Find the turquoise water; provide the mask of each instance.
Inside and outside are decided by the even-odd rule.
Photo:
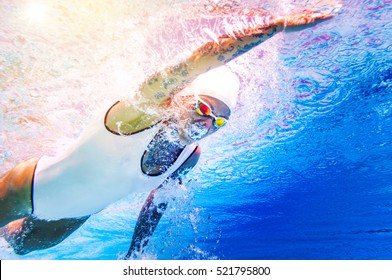
[[[392,91],[392,46],[391,1],[345,1],[338,17],[301,32],[280,34],[228,65],[241,77],[241,96],[230,124],[211,138],[202,142],[202,156],[198,165],[187,177],[185,186],[175,186],[167,193],[177,198],[171,202],[146,251],[140,258],[151,259],[392,259],[392,253]],[[11,20],[12,15],[20,13],[23,5],[5,1],[1,3],[2,20],[6,19],[1,38],[2,63],[0,67],[1,95],[1,173],[20,160],[46,153],[53,154],[64,149],[84,128],[97,109],[111,104],[112,100],[124,96],[141,81],[148,70],[188,52],[198,41],[190,13],[186,15],[188,1],[164,3],[149,1],[139,7],[127,2],[121,7],[108,6],[93,10],[100,16],[83,20],[82,9],[78,9],[80,22],[65,24],[72,15],[62,15],[56,20],[63,25],[57,29],[54,23],[46,29],[31,27],[22,32],[22,21]],[[94,216],[81,228],[58,246],[21,257],[14,255],[4,240],[0,241],[2,259],[121,259],[128,249],[139,210],[147,194],[137,194],[123,199]],[[179,21],[188,33],[172,40],[165,40],[173,30],[159,28],[180,14]],[[254,1],[284,13],[284,3],[275,7],[270,2]],[[54,11],[64,11],[66,6],[58,1]],[[111,29],[101,25],[104,18]],[[303,5],[306,1],[297,1],[292,5]],[[157,9],[167,12],[154,16]],[[178,8],[177,13],[171,9],[171,4]]]

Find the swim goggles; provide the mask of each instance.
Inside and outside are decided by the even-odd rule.
[[[218,117],[212,113],[212,111],[211,106],[206,103],[206,102],[199,99],[197,99],[196,104],[195,110],[198,115],[212,117],[214,118],[214,122],[213,123],[216,128],[220,128],[226,125],[228,121],[226,118],[222,117]]]

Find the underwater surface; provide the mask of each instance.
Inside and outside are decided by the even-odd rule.
[[[167,196],[174,197],[143,254],[137,257],[143,259],[392,259],[392,4],[390,0],[370,1],[346,0],[337,17],[310,28],[297,32],[279,34],[227,65],[241,78],[241,91],[236,110],[225,128],[201,142],[202,155],[198,164],[187,176],[185,184],[168,187]],[[78,136],[98,112],[134,91],[148,73],[186,57],[203,39],[204,34],[194,22],[214,5],[260,5],[277,14],[284,14],[297,6],[309,6],[311,1],[281,1],[277,4],[270,1],[207,1],[196,4],[192,1],[169,1],[147,0],[142,3],[101,1],[0,1],[0,107],[0,175],[20,161],[64,151]],[[127,252],[139,211],[148,193],[127,196],[95,215],[67,239],[55,247],[21,256],[15,255],[4,239],[0,238],[0,259],[122,259]]]

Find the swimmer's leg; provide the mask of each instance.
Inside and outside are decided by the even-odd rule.
[[[0,179],[0,228],[12,221],[18,219],[28,216],[32,213],[31,193],[34,173],[37,161],[37,159],[34,159],[20,163],[16,166]]]
[[[89,216],[78,218],[71,218],[52,221],[41,220],[29,215],[28,217],[16,220],[10,223],[2,229],[2,234],[8,242],[13,248],[16,254],[24,255],[32,251],[44,249],[52,247],[58,244],[70,235],[82,225],[89,217]]]

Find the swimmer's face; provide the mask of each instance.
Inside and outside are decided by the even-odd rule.
[[[189,144],[197,141],[215,132],[220,129],[214,125],[214,117],[210,116],[201,116],[195,111],[197,99],[193,96],[182,96],[172,103],[176,112],[179,112],[175,121],[180,140],[184,144]],[[205,95],[199,95],[199,98],[210,106],[212,111],[215,116],[224,118],[228,120],[230,116],[230,110],[227,105],[218,99]]]

